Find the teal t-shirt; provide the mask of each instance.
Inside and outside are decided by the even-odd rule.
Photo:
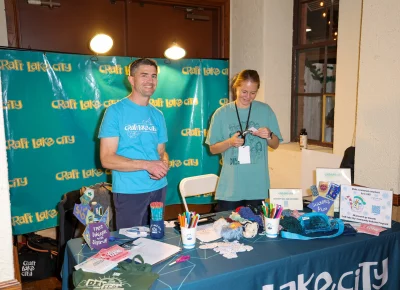
[[[150,104],[146,106],[141,106],[136,104],[127,97],[110,106],[105,113],[100,129],[99,138],[115,137],[119,137],[118,148],[116,154],[128,158],[136,160],[159,160],[160,158],[157,148],[158,144],[162,144],[168,142],[166,124],[162,112]],[[112,182],[113,192],[129,194],[145,193],[157,190],[167,185],[167,181],[166,177],[159,180],[154,180],[149,177],[149,173],[145,170],[129,172],[124,172],[112,170]]]
[[[268,149],[267,140],[247,133],[245,146],[250,146],[250,164],[240,164],[238,161],[238,148],[232,147],[222,153],[223,164],[218,185],[216,191],[216,199],[232,201],[262,199],[267,198],[270,185],[268,166]],[[235,108],[235,103],[231,102],[219,108],[213,115],[205,144],[211,145],[228,139],[238,131],[240,131],[240,127]],[[258,101],[253,101],[248,128],[253,127],[257,129],[264,127],[268,127],[279,140],[283,141],[275,114],[269,105]],[[238,108],[239,115],[243,130],[245,130],[249,112],[249,108],[244,109]]]

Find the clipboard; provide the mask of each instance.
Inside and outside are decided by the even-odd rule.
[[[135,246],[130,250],[131,254],[131,257],[138,255],[142,256],[144,262],[153,265],[157,264],[164,261],[182,251],[182,248],[177,246],[158,241],[150,239],[144,238],[139,238],[131,243]]]

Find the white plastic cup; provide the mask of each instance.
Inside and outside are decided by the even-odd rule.
[[[264,217],[265,226],[266,236],[270,238],[275,238],[278,236],[279,230],[279,223],[280,219],[278,218],[270,218]]]
[[[196,228],[198,227],[191,228],[181,227],[181,234],[183,247],[186,249],[191,249],[195,247],[196,241]]]

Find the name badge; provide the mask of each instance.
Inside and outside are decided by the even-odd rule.
[[[250,146],[240,146],[238,149],[238,160],[240,164],[249,164],[251,163],[250,156]]]

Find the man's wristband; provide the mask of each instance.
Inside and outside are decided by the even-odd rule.
[[[273,132],[271,131],[270,135],[267,139],[266,137],[267,140],[271,140],[273,135]]]

